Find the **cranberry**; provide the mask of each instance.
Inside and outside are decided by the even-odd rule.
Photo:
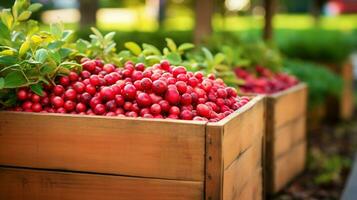
[[[186,93],[182,95],[181,100],[182,101],[180,101],[182,105],[190,105],[192,102],[192,96],[190,94]]]
[[[136,90],[135,86],[131,84],[127,84],[127,86],[126,84],[123,90],[124,97],[127,99],[134,99],[136,95]]]
[[[160,105],[156,103],[157,104],[152,104],[150,108],[150,110],[151,114],[156,115],[161,113],[161,106]]]
[[[30,110],[33,104],[31,101],[26,101],[22,104],[22,108],[25,110]]]
[[[74,110],[76,106],[76,105],[73,101],[69,100],[67,100],[64,104],[64,106],[63,106],[67,112],[70,112]]]
[[[85,110],[87,109],[85,104],[83,103],[78,103],[76,106],[76,112],[79,113],[87,111]]]
[[[104,87],[100,90],[100,94],[103,99],[103,100],[107,101],[112,100],[115,98],[115,94],[112,88],[110,87]]]
[[[167,84],[163,81],[159,80],[155,80],[153,83],[152,88],[153,92],[157,94],[161,94],[165,92],[167,89]]]
[[[139,63],[135,65],[135,69],[139,71],[144,71],[145,69],[145,65],[143,63]]]
[[[70,72],[68,76],[70,80],[70,81],[74,82],[78,80],[79,79],[79,75],[75,72]]]
[[[209,107],[207,105],[203,104],[198,104],[196,110],[197,110],[197,114],[203,117],[209,118],[211,113],[211,111]]]
[[[138,94],[136,98],[136,100],[139,106],[142,107],[146,107],[150,105],[151,105],[152,101],[150,96],[146,93],[141,92],[141,93]]]
[[[225,89],[221,88],[220,87],[217,91],[217,96],[221,98],[226,98],[227,96],[227,91]]]
[[[141,87],[144,91],[148,91],[151,90],[152,86],[153,83],[152,83],[151,79],[147,78],[143,78],[142,80],[141,78],[140,84],[141,82]]]
[[[193,115],[191,111],[187,110],[183,110],[180,115],[180,118],[186,120],[192,120],[193,119]]]
[[[37,103],[40,102],[41,97],[39,95],[35,94],[33,94],[31,98],[31,99],[33,103]]]
[[[83,79],[86,79],[90,77],[91,73],[89,71],[85,70],[83,70],[80,74]]]
[[[167,100],[170,104],[175,105],[179,103],[180,102],[180,98],[181,98],[178,91],[173,89],[169,89],[166,93],[165,96],[165,100]]]
[[[141,117],[146,118],[154,118],[153,115],[152,115],[148,113],[146,114],[145,114]]]
[[[185,82],[181,81],[177,81],[175,85],[176,85],[177,89],[179,92],[181,94],[185,93],[187,89],[187,84]]]
[[[90,78],[90,84],[94,86],[99,86],[100,84],[100,80],[98,76],[99,75],[91,75]]]
[[[58,96],[54,96],[56,97],[53,97],[51,101],[52,105],[56,108],[62,107],[64,104],[64,100],[60,97]]]
[[[125,100],[123,96],[121,95],[116,95],[115,97],[115,101],[118,106],[120,106],[124,105]]]
[[[70,80],[68,76],[63,76],[59,78],[59,83],[63,86],[68,86],[70,84]]]
[[[170,65],[169,61],[166,60],[162,60],[160,63],[160,67],[162,70],[169,71],[170,67]]]
[[[89,103],[91,108],[93,109],[97,106],[95,105],[101,104],[101,99],[97,97],[93,97],[90,101]]]
[[[17,94],[17,98],[22,101],[26,100],[27,98],[27,91],[25,89],[21,89],[19,90],[18,90]]]
[[[187,73],[186,68],[185,68],[181,66],[177,67],[175,67],[172,71],[173,76],[176,77],[180,74],[186,74]]]
[[[106,103],[106,109],[109,111],[115,112],[117,108],[117,106],[115,100],[111,100],[107,102]]]
[[[96,59],[95,62],[96,66],[101,67],[105,66],[104,65],[104,61],[100,59]]]
[[[160,107],[161,105],[161,110],[164,112],[169,112],[170,106],[169,102],[165,100],[161,100],[159,103]]]
[[[85,91],[85,87],[87,87],[81,82],[77,82],[73,84],[73,87],[76,92],[80,94],[81,94]]]
[[[135,112],[131,111],[124,114],[128,117],[138,117],[138,114]]]
[[[73,89],[70,89],[66,90],[64,95],[65,99],[70,100],[75,100],[77,96],[77,94],[75,90]]]
[[[63,94],[65,90],[63,86],[61,85],[56,85],[53,89],[54,94],[58,96],[59,96]]]
[[[115,66],[112,64],[106,64],[103,66],[103,70],[107,72],[108,73],[114,72],[115,70]]]
[[[180,109],[176,106],[172,106],[169,111],[169,115],[170,114],[178,116],[180,113]]]
[[[94,113],[97,115],[103,115],[106,111],[105,106],[102,104],[97,104],[94,108]]]
[[[89,71],[90,72],[96,71],[95,70],[96,66],[96,62],[91,60],[87,60],[89,61],[84,61],[86,62],[82,63],[82,65],[84,69]]]
[[[96,93],[96,88],[92,85],[88,84],[90,85],[86,85],[85,87],[85,91],[91,95],[95,95]]]

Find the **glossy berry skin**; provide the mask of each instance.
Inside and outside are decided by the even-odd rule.
[[[127,84],[124,88],[123,90],[123,94],[126,99],[134,99],[136,95],[136,90],[135,86],[131,84]]]
[[[76,106],[76,105],[73,101],[69,100],[67,100],[66,102],[65,100],[64,106],[63,106],[67,112],[70,112],[74,110]]]
[[[56,96],[59,96],[63,94],[65,90],[63,86],[61,85],[56,85],[55,87],[54,85],[53,91]]]
[[[82,65],[84,69],[90,72],[94,72],[96,67],[96,62],[91,60],[87,60],[89,61],[84,62]]]
[[[155,80],[153,83],[152,88],[153,92],[157,94],[161,94],[165,92],[167,89],[167,85],[164,81],[160,80]]]
[[[97,115],[103,115],[106,111],[105,106],[102,104],[97,104],[94,109],[94,113]]]
[[[100,94],[103,99],[103,100],[107,101],[112,100],[115,98],[115,94],[114,90],[110,87],[103,87],[100,92]]]
[[[64,101],[61,97],[57,96],[53,98],[51,102],[52,104],[55,108],[59,108],[63,106],[64,105]]]
[[[69,89],[65,91],[64,95],[66,100],[75,100],[77,96],[77,92],[73,89]]]
[[[200,116],[208,118],[210,117],[211,111],[209,107],[207,105],[203,104],[198,104],[197,107],[197,114]]]
[[[152,101],[150,96],[146,93],[142,93],[144,92],[140,93],[139,93],[136,98],[136,100],[139,106],[142,107],[146,107],[151,105]]]
[[[68,86],[70,84],[70,80],[68,76],[63,76],[59,78],[59,83],[63,86]]]
[[[161,113],[161,106],[158,104],[152,104],[150,108],[150,113],[153,115],[157,115]]]
[[[26,90],[22,89],[20,89],[19,91],[18,89],[17,96],[18,100],[23,101],[27,99],[27,95],[28,95]]]

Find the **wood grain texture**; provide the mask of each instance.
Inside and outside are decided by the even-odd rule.
[[[137,178],[118,176],[100,175],[77,173],[70,173],[41,170],[17,169],[0,167],[0,199],[5,200],[95,200],[160,200],[184,200],[203,199],[203,182],[189,181],[165,180],[145,178]]]
[[[305,117],[300,117],[295,120],[288,123],[283,126],[280,127],[275,130],[274,139],[274,147],[273,153],[274,158],[276,158],[287,152],[297,144],[301,142],[306,140],[306,121]]]
[[[206,129],[206,161],[205,184],[205,200],[218,200],[222,199],[223,174],[223,157],[222,146],[223,128],[220,126],[209,125]]]
[[[260,200],[264,199],[262,194],[263,192],[262,181],[263,183],[262,174],[262,170],[260,169],[251,177],[250,178],[249,182],[245,185],[240,193],[234,200]]]
[[[279,127],[301,116],[306,115],[307,101],[307,89],[306,85],[302,83],[298,85],[284,91],[268,96],[268,101],[274,101],[272,109],[274,109],[274,127]]]
[[[60,169],[74,171],[94,172],[134,176],[186,180],[193,180],[200,181],[204,180],[205,138],[205,123],[173,120],[153,120],[122,118],[114,118],[90,116],[23,113],[15,112],[0,112],[0,165],[25,167],[49,169]]]
[[[223,136],[224,168],[226,168],[243,152],[255,143],[255,141],[260,140],[264,134],[265,128],[265,123],[264,125],[265,117],[265,99],[262,97],[255,97],[260,98],[253,102],[251,107],[248,106],[245,112],[240,113],[239,117],[232,118],[231,120],[224,124],[223,129]]]
[[[274,173],[274,192],[278,192],[279,191],[288,183],[295,177],[304,170],[305,166],[306,156],[306,151],[307,147],[306,146],[306,142],[303,142],[293,147],[290,151],[278,158],[274,164],[275,164]]]
[[[250,190],[253,188],[247,189],[245,185],[252,181],[252,177],[256,176],[256,172],[259,171],[261,176],[262,168],[262,148],[263,142],[262,137],[255,141],[253,145],[244,152],[228,167],[225,169],[223,177],[223,195],[224,193],[223,200],[230,200],[235,199],[242,194],[244,190]],[[262,176],[256,178],[260,178],[260,183],[262,183]],[[262,188],[262,185],[259,186]],[[262,196],[262,193],[259,195]]]

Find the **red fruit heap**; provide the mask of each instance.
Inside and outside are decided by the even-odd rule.
[[[135,65],[131,62],[127,62],[123,68],[117,68],[111,64],[105,64],[100,60],[91,60],[87,59],[82,59],[83,71],[79,74],[72,72],[67,76],[60,77],[57,81],[58,85],[50,87],[45,87],[44,95],[41,97],[33,93],[27,89],[21,89],[17,91],[18,99],[22,105],[13,109],[18,111],[80,114],[114,116],[122,116],[152,118],[164,118],[207,121],[215,122],[222,119],[244,105],[249,101],[249,97],[238,97],[235,88],[227,87],[221,79],[216,79],[212,74],[207,78],[200,72],[193,73],[187,72],[185,68],[181,66],[177,67],[171,66],[169,62],[165,61],[145,69],[144,65],[139,63]]]
[[[235,73],[237,77],[244,80],[244,84],[240,87],[241,91],[245,93],[271,94],[284,90],[298,84],[298,80],[293,76],[283,73],[273,73],[268,69],[259,66],[255,68],[256,73],[250,73],[246,70],[241,68],[236,68]]]

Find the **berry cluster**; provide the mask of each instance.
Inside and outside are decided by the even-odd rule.
[[[271,94],[278,92],[289,88],[297,84],[298,84],[298,80],[293,76],[283,73],[273,73],[268,69],[259,66],[255,68],[256,72],[255,74],[250,73],[246,70],[241,68],[236,68],[235,73],[237,77],[244,80],[244,84],[240,88],[243,93]]]
[[[58,84],[54,86],[46,86],[42,97],[33,93],[27,89],[18,89],[17,98],[21,101],[21,106],[14,108],[14,110],[32,112],[65,113],[89,115],[122,116],[152,118],[166,118],[190,120],[196,120],[216,122],[222,119],[244,105],[249,101],[249,97],[238,97],[235,88],[227,87],[221,79],[216,79],[214,75],[210,75],[206,77],[200,72],[193,73],[187,72],[185,67],[179,66],[171,66],[169,62],[164,60],[160,63],[147,68],[141,63],[135,64],[131,62],[127,62],[123,68],[117,68],[112,64],[106,64],[101,60],[91,60],[87,58],[82,58],[81,63],[84,69],[79,74],[75,72],[70,72],[68,76],[61,76],[57,81]]]

